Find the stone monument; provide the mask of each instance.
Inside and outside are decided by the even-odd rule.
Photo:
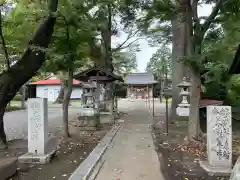
[[[208,106],[207,109],[207,149],[208,161],[206,162],[201,161],[200,164],[206,171],[214,173],[227,174],[231,172],[232,166],[232,126],[231,111],[231,107],[229,106]]]
[[[45,98],[30,98],[32,99],[28,99],[28,153],[25,154],[19,157],[18,159],[20,163],[29,163],[44,164],[49,162],[52,156],[55,152],[57,149],[57,143],[55,138],[52,138],[48,137],[48,108],[47,99]]]

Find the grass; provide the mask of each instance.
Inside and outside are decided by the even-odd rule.
[[[168,98],[168,102],[171,103],[172,102],[172,98]],[[165,98],[162,99],[163,101],[164,104],[166,101],[166,99]]]
[[[70,100],[70,104],[73,105],[81,105],[81,100]],[[48,102],[48,104],[53,104],[55,102]]]
[[[73,105],[81,105],[81,100],[72,100],[69,102]]]
[[[10,103],[12,105],[19,105],[20,107],[21,101],[12,100]]]
[[[15,111],[23,109],[17,106],[7,106],[5,110],[7,112]]]

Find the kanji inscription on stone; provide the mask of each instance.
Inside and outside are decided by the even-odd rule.
[[[47,127],[48,122],[47,109],[47,99],[39,98],[30,98],[32,99],[28,99],[28,151],[31,153],[44,154],[45,150],[45,140],[46,142],[48,132]]]
[[[229,106],[208,106],[207,109],[207,141],[208,159],[209,163],[211,166],[220,167],[231,167],[232,163],[232,132],[231,107]]]

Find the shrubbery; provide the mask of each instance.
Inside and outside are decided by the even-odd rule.
[[[240,106],[240,75],[233,75],[228,84],[228,95],[227,99],[229,104],[233,106]]]
[[[227,91],[226,86],[225,84],[221,84],[217,82],[211,81],[213,82],[210,82],[206,84],[205,85],[206,90],[204,94],[204,96],[205,98],[218,100],[225,101],[227,96]]]

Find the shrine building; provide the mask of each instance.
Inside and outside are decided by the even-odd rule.
[[[153,86],[158,82],[154,80],[154,78],[153,74],[149,73],[132,73],[127,76],[125,81],[125,85],[127,85],[127,98],[143,99],[152,98],[153,96]]]

